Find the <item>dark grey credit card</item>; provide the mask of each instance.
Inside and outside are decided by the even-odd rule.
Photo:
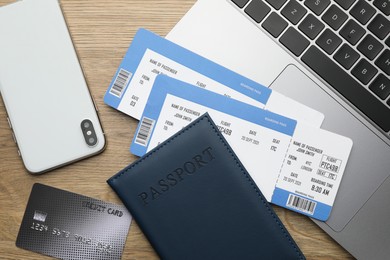
[[[131,216],[125,207],[80,195],[41,184],[35,183],[32,189],[16,242],[18,247],[62,259],[120,259],[121,257],[128,233],[131,221]]]

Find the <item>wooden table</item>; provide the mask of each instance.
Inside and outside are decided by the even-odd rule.
[[[96,0],[61,0],[63,9],[69,28],[89,85],[100,111],[100,115],[107,137],[108,145],[105,151],[97,156],[39,176],[28,175],[20,159],[7,122],[4,104],[0,100],[0,241],[0,259],[43,259],[42,255],[15,247],[15,242],[26,205],[33,183],[39,182],[95,198],[117,203],[121,203],[117,196],[106,183],[107,179],[136,159],[128,150],[131,141],[137,125],[137,121],[109,107],[103,103],[103,96],[133,37],[138,28],[143,27],[149,29],[162,36],[166,35],[196,0],[114,0],[110,1]],[[349,254],[306,217],[278,207],[274,207],[279,216],[308,259],[348,259],[352,258]],[[123,259],[159,259],[135,222],[133,222],[128,236],[123,255]],[[0,0],[0,6],[13,2],[12,0]]]

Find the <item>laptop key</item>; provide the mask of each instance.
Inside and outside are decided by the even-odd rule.
[[[306,0],[304,3],[307,7],[317,15],[319,15],[327,8],[330,3],[330,0]]]
[[[375,64],[383,71],[388,75],[390,76],[390,50],[388,49],[386,49],[379,57],[376,61]]]
[[[368,84],[378,71],[375,67],[370,64],[366,59],[361,59],[356,66],[352,69],[352,73],[358,80],[364,84]]]
[[[388,132],[390,131],[390,109],[367,90],[326,55],[315,46],[311,46],[302,56],[302,61],[333,87],[338,92],[348,100],[364,114],[379,126],[383,131]]]
[[[310,14],[308,14],[305,18],[300,24],[298,28],[307,36],[312,40],[316,38],[317,36],[323,29],[325,27],[323,23],[318,20],[314,15]]]
[[[270,33],[273,37],[277,38],[284,30],[287,27],[288,23],[280,16],[275,12],[274,12],[270,14],[264,22],[263,21],[262,27]]]
[[[245,13],[247,13],[255,22],[260,23],[270,11],[271,9],[269,6],[262,1],[260,0],[252,0],[249,4],[245,9]]]
[[[294,28],[293,27],[289,27],[285,33],[281,36],[280,41],[283,45],[291,51],[294,55],[299,56],[300,56],[303,52],[308,46],[310,42],[300,33]]]
[[[343,44],[343,46],[338,50],[334,56],[335,60],[346,69],[349,70],[356,62],[360,57],[360,55],[353,49],[347,44]]]
[[[389,46],[390,48],[390,37],[386,40],[385,44],[386,42],[387,46]]]
[[[277,10],[278,10],[284,5],[287,0],[266,0],[266,2],[267,2]]]
[[[374,8],[368,3],[364,0],[359,0],[357,4],[351,9],[350,14],[354,17],[361,23],[364,25],[370,20],[375,13],[376,12]]]
[[[382,74],[380,74],[373,82],[370,86],[369,89],[373,91],[377,96],[383,100],[385,100],[390,94],[390,81],[387,77]]]
[[[295,25],[300,21],[307,12],[306,8],[305,8],[295,0],[290,0],[287,5],[283,8],[281,12],[283,16],[287,18],[289,21]]]
[[[389,0],[374,0],[374,5],[386,15],[390,15],[390,4]]]
[[[232,2],[236,4],[239,8],[243,8],[249,1],[250,0],[232,0]]]
[[[335,5],[332,5],[325,13],[322,17],[323,20],[330,26],[335,30],[338,30],[342,25],[347,20],[348,16],[347,14]]]
[[[355,45],[362,37],[365,34],[366,30],[361,26],[353,20],[349,20],[346,24],[340,31],[340,35],[350,43],[350,44]]]
[[[380,14],[378,14],[370,23],[367,28],[373,33],[380,39],[382,40],[389,34],[390,30],[390,23],[389,19]],[[389,4],[390,6],[390,1]]]
[[[336,0],[334,1],[340,5],[340,6],[346,10],[348,10],[356,0]]]
[[[357,47],[359,51],[369,59],[372,60],[375,58],[384,47],[379,41],[375,39],[372,35],[368,34],[361,42]]]
[[[335,34],[332,30],[328,29],[326,29],[317,40],[316,43],[318,45],[327,53],[330,55],[333,53],[342,42],[342,39]]]

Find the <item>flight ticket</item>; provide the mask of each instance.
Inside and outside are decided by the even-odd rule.
[[[323,221],[327,220],[332,208],[347,162],[353,144],[351,139],[286,117],[189,84],[164,75],[159,75],[156,79],[135,135],[130,149],[132,153],[141,156],[145,154],[200,116],[207,112],[216,124],[268,201],[281,206]]]
[[[305,122],[320,128],[324,118],[323,114],[298,102],[234,72],[161,37],[144,29],[140,29],[135,36],[112,81],[104,97],[105,103],[118,110],[139,120],[143,112],[157,74],[165,74],[191,84],[241,101],[297,120],[301,122]]]

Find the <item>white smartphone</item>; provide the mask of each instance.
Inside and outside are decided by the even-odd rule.
[[[103,151],[106,143],[104,134],[94,102],[91,96],[62,12],[60,4],[57,0],[21,0],[0,8],[0,90],[8,116],[9,123],[12,130],[22,159],[27,170],[36,175],[99,153]]]

